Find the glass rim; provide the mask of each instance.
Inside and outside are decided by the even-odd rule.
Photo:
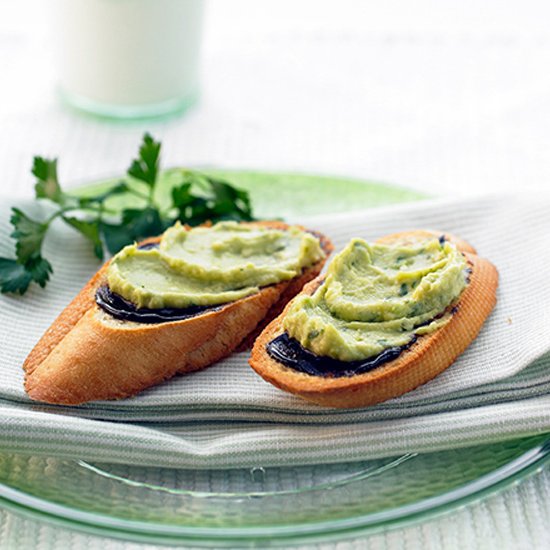
[[[517,481],[541,470],[550,459],[550,437],[508,463],[476,479],[443,494],[387,510],[366,514],[351,518],[342,518],[293,525],[250,527],[205,527],[164,525],[111,517],[107,515],[78,510],[34,496],[0,483],[0,505],[16,513],[92,534],[145,542],[191,542],[208,546],[270,540],[271,544],[295,542],[310,542],[316,538],[327,542],[327,537],[349,538],[362,533],[366,534],[390,528],[395,528],[447,512],[505,488]],[[80,461],[73,461],[76,466]]]

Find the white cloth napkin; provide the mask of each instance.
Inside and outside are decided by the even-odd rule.
[[[22,362],[39,337],[99,265],[81,238],[62,226],[57,226],[45,244],[45,255],[53,260],[54,274],[46,290],[35,288],[23,297],[0,296],[0,445],[3,449],[119,462],[194,467],[233,467],[262,464],[268,465],[338,461],[385,456],[403,452],[435,450],[550,431],[550,282],[550,200],[542,196],[490,197],[472,199],[434,200],[343,215],[323,216],[295,221],[320,230],[332,238],[339,251],[353,235],[371,239],[395,231],[426,227],[460,235],[497,266],[500,274],[498,304],[477,339],[449,369],[429,383],[401,397],[367,409],[331,410],[307,403],[264,382],[247,366],[247,353],[236,354],[204,371],[176,378],[127,400],[94,403],[78,407],[58,407],[30,402],[23,389]],[[0,205],[0,257],[11,253],[8,200]]]

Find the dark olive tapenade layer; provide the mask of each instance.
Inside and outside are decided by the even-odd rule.
[[[274,359],[287,367],[313,376],[330,377],[335,378],[362,374],[374,369],[387,362],[393,360],[412,345],[416,339],[411,340],[406,346],[392,347],[375,356],[363,360],[346,362],[323,356],[318,356],[305,349],[298,341],[290,337],[284,332],[268,343],[266,347],[267,353]]]
[[[162,323],[182,320],[197,316],[207,311],[215,311],[220,309],[225,304],[213,306],[194,306],[187,308],[180,309],[174,308],[161,308],[157,309],[139,308],[119,295],[111,291],[107,285],[102,285],[97,290],[95,296],[96,303],[101,309],[115,318],[121,320],[142,323]]]

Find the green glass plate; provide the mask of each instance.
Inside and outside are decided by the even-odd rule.
[[[335,540],[410,523],[438,513],[443,513],[508,485],[543,467],[550,457],[550,440],[544,436],[469,448],[422,454],[410,454],[382,459],[298,467],[263,467],[262,463],[251,469],[201,470],[153,468],[5,454],[0,454],[0,504],[15,512],[70,528],[122,539],[163,544],[221,547],[248,546],[282,546],[304,542]],[[209,170],[249,190],[258,217],[276,217],[299,222],[302,216],[356,210],[374,206],[421,199],[421,194],[391,186],[348,179],[303,175]],[[158,199],[165,200],[172,184],[177,183],[177,170],[168,170],[164,175]],[[82,188],[82,194],[107,187],[115,180]],[[110,207],[132,206],[116,197]]]
[[[185,470],[139,467],[16,455],[0,455],[0,504],[19,514],[89,533],[142,542],[212,547],[277,546],[342,539],[415,522],[430,516],[447,512],[506,486],[543,467],[550,457],[550,440],[538,437],[491,445],[426,454],[408,454],[391,458],[339,464],[292,467],[221,470]]]
[[[255,215],[260,218],[284,218],[290,221],[298,222],[301,217],[329,213],[338,213],[397,203],[423,199],[426,195],[415,191],[382,183],[368,182],[349,178],[290,173],[270,173],[255,171],[245,171],[210,169],[202,169],[206,173],[223,178],[249,192]],[[178,167],[163,171],[154,196],[162,206],[168,206],[171,189],[182,182]],[[76,193],[84,195],[104,191],[120,180],[116,178],[110,178],[103,181],[77,188]],[[121,207],[131,207],[139,204],[140,199],[127,195],[114,197],[107,202],[106,207],[115,210]],[[138,186],[139,182],[132,182]]]

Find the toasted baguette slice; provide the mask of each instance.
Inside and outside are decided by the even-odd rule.
[[[448,323],[432,333],[418,337],[417,341],[396,358],[366,373],[347,377],[334,378],[310,375],[287,367],[274,359],[267,353],[266,347],[269,342],[283,333],[282,323],[288,304],[281,316],[271,322],[255,342],[249,362],[253,369],[266,380],[281,389],[323,406],[339,408],[353,408],[369,406],[403,394],[425,383],[439,374],[453,363],[475,338],[496,303],[496,289],[498,285],[498,272],[490,262],[477,256],[474,249],[468,243],[450,235],[445,235],[447,239],[454,243],[464,254],[472,271],[469,282],[453,309],[454,313]],[[412,242],[443,233],[430,231],[415,231],[386,236],[377,242],[388,244],[397,240]],[[325,279],[321,276],[306,285],[301,293],[312,295]]]
[[[98,271],[48,329],[28,356],[23,366],[26,374],[25,389],[32,399],[48,403],[73,405],[95,400],[116,399],[132,396],[148,387],[161,382],[179,373],[186,373],[203,368],[230,354],[262,321],[284,306],[307,283],[317,276],[325,263],[324,259],[302,271],[300,275],[291,280],[261,288],[258,293],[229,303],[184,320],[154,324],[121,321],[104,312],[95,302],[95,292],[105,281],[108,262]],[[324,235],[316,234],[326,255],[332,251],[332,244]],[[253,222],[267,227],[286,230],[289,226],[280,222]],[[160,240],[147,239],[143,244]]]

